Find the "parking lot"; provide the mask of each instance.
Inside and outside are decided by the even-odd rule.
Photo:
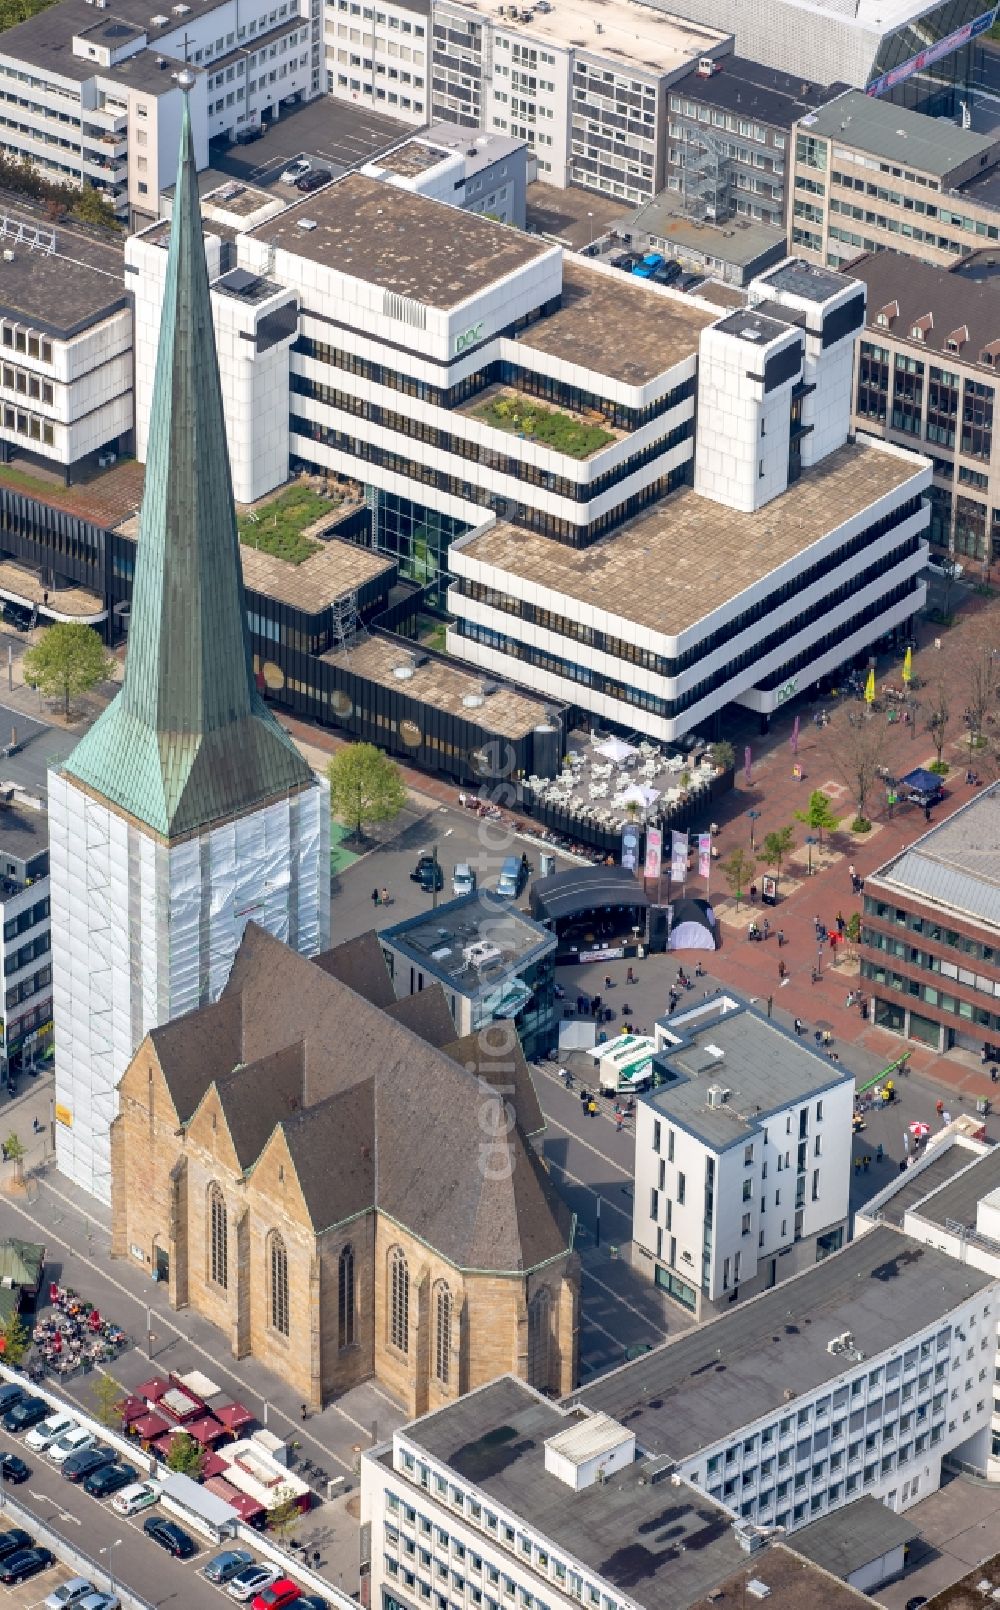
[[[316,168],[326,168],[336,177],[371,158],[412,132],[411,127],[388,117],[334,101],[324,96],[303,106],[290,109],[268,127],[262,138],[250,144],[211,149],[211,166],[232,178],[266,188],[277,185],[277,194],[294,196],[294,188],[281,184],[280,175],[293,159],[304,156]]]
[[[44,1453],[25,1448],[23,1436],[12,1436],[0,1427],[0,1453],[17,1452],[29,1466],[29,1479],[9,1492],[0,1482],[0,1531],[23,1527],[43,1547],[48,1540],[36,1531],[29,1516],[51,1528],[73,1549],[78,1549],[95,1563],[91,1570],[60,1562],[16,1587],[7,1588],[0,1584],[0,1610],[10,1604],[18,1610],[36,1610],[59,1583],[76,1576],[87,1576],[102,1593],[121,1583],[154,1605],[176,1598],[194,1610],[221,1610],[222,1604],[235,1605],[224,1584],[210,1583],[202,1573],[203,1567],[226,1545],[216,1545],[155,1505],[129,1517],[115,1510],[113,1497],[101,1501],[89,1495],[82,1487],[64,1478],[58,1466]],[[195,1543],[196,1551],[186,1562],[174,1558],[143,1533],[143,1524],[152,1515],[178,1522]]]

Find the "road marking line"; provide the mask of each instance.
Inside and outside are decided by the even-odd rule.
[[[583,1265],[581,1271],[582,1276],[587,1278],[607,1292],[613,1299],[634,1314],[648,1326],[655,1331],[657,1327],[654,1321],[652,1320],[627,1299],[616,1292]]]
[[[549,1167],[560,1173],[577,1185],[586,1190],[593,1196],[601,1200],[605,1208],[618,1214],[626,1220],[631,1228],[632,1216],[616,1205],[610,1198],[599,1192],[586,1182],[558,1163],[550,1160]]]
[[[590,1316],[585,1316],[587,1328],[592,1328],[600,1331],[619,1347],[624,1346],[620,1338],[614,1335],[601,1324]]]
[[[632,1180],[632,1172],[621,1165],[601,1150],[580,1137],[577,1133],[561,1123],[556,1119],[546,1115],[546,1123],[558,1128],[572,1139],[590,1151],[630,1181]]]

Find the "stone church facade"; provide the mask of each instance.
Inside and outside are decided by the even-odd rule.
[[[166,1283],[172,1307],[193,1309],[219,1327],[235,1357],[256,1356],[291,1384],[312,1409],[372,1377],[418,1416],[509,1370],[547,1392],[564,1393],[575,1384],[579,1277],[571,1223],[524,1131],[538,1113],[520,1058],[509,1104],[469,1068],[467,1042],[441,1047],[450,1022],[444,1002],[395,1003],[374,934],[309,962],[251,926],[222,1000],[147,1035],[119,1084],[119,1115],[112,1128],[113,1252],[145,1265]],[[503,1138],[491,1155],[483,1135]]]

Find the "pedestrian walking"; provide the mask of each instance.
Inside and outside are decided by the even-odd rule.
[[[945,1110],[942,1115],[942,1125],[945,1127],[949,1125],[951,1121],[951,1115],[949,1111]]]
[[[389,905],[389,894],[387,886],[383,886],[381,890],[381,904],[385,906]]]
[[[373,889],[371,898],[374,907],[378,907],[380,898],[379,890],[377,887]]]
[[[848,873],[852,883],[852,889],[857,875],[856,872],[856,868],[854,864],[850,864],[848,868]]]
[[[845,1007],[848,1011],[854,1003],[854,991],[849,991],[846,998]]]
[[[797,1036],[801,1036],[803,1032],[803,1025],[801,1020],[797,1017],[794,1020],[794,1031]]]
[[[779,959],[778,966],[778,974],[779,982],[783,981],[786,975],[786,965],[782,959]]]
[[[779,950],[782,948],[785,942],[785,937],[782,929],[780,927],[777,931],[777,942]]]
[[[838,911],[836,918],[836,926],[839,934],[843,936],[846,926],[846,921],[842,913]]]
[[[592,1098],[588,1101],[587,1110],[588,1116],[592,1118],[596,1117],[598,1110],[597,1103]]]
[[[878,1143],[876,1149],[876,1163],[881,1165],[884,1155],[884,1149],[882,1143]]]
[[[624,1114],[619,1113],[616,1119],[616,1132],[621,1133],[623,1129],[624,1121]]]
[[[626,984],[636,984],[637,982],[632,966],[630,965],[627,970]]]
[[[941,1119],[944,1113],[944,1106],[943,1101],[939,1099],[935,1104],[935,1110],[939,1119]]]
[[[303,1403],[300,1406],[300,1417],[303,1422],[306,1421],[308,1414],[307,1404]]]
[[[770,926],[769,921],[766,916],[763,920],[763,934],[765,942],[768,939],[770,931]]]
[[[871,1155],[866,1153],[863,1159],[863,1171],[867,1174],[871,1163]]]
[[[860,1176],[861,1166],[862,1159],[861,1159],[860,1155],[854,1157],[854,1167],[855,1177]]]

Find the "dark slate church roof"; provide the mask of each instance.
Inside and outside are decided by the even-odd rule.
[[[571,1219],[524,1134],[540,1127],[540,1112],[526,1063],[518,1057],[506,1080],[514,1095],[493,1088],[489,1067],[469,1055],[468,1041],[455,1041],[445,1051],[434,1041],[443,1029],[436,1012],[425,1014],[431,1038],[420,1037],[421,1014],[383,1010],[386,969],[379,949],[379,967],[356,968],[360,954],[375,962],[372,947],[349,941],[344,967],[337,966],[335,949],[316,961],[302,957],[252,923],[247,927],[221,1001],[154,1030],[150,1037],[182,1126],[214,1086],[241,1166],[249,1177],[274,1131],[282,1129],[316,1232],[373,1207],[389,1215],[462,1270],[514,1272],[528,1270],[564,1254],[572,1243]],[[504,1100],[512,1101],[517,1121],[509,1133]],[[355,977],[354,990],[341,980],[340,971]]]

